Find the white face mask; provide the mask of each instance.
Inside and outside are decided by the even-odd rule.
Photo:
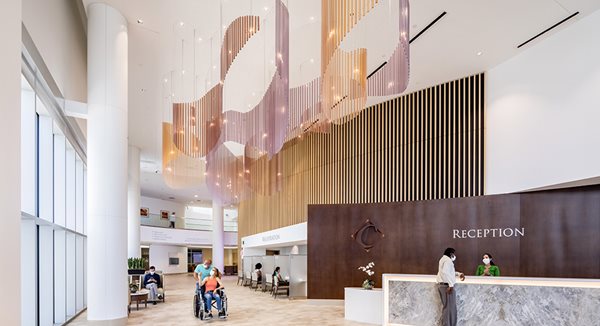
[[[150,274],[153,275],[154,275],[155,272],[154,271],[150,271]]]
[[[456,257],[457,256],[453,255],[450,257],[452,261],[455,261],[456,259]]]
[[[487,265],[491,262],[491,259],[487,258],[484,258],[483,261],[484,264]]]
[[[210,271],[210,276],[214,276],[215,275],[215,271]]]

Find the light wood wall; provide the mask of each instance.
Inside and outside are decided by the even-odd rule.
[[[279,191],[269,195],[254,194],[239,204],[238,236],[241,237],[307,221],[307,205],[312,204],[332,204],[392,202],[484,195],[484,74],[479,74],[402,96],[365,109],[353,119],[340,125],[332,125],[330,133],[311,133],[289,141],[275,158],[281,165],[277,177],[265,175],[262,179],[265,184],[277,184]],[[263,159],[253,172],[260,176],[260,171],[268,171],[269,162]]]

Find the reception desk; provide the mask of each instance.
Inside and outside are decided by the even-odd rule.
[[[509,277],[483,277],[467,276],[466,280],[455,284],[457,300],[458,325],[464,326],[505,325],[526,325],[563,326],[570,325],[585,326],[600,325],[600,280],[590,279],[519,278]],[[434,275],[383,274],[384,305],[384,325],[438,325],[441,314],[441,303]]]

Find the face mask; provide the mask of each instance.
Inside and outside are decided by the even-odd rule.
[[[150,274],[153,275],[154,275],[155,272],[154,271],[150,271]]]
[[[454,255],[452,255],[451,258],[452,261],[455,261],[456,260],[456,256]]]
[[[215,272],[214,271],[210,271],[210,276],[214,276],[215,274]]]
[[[484,264],[487,265],[490,263],[491,259],[487,258],[484,258],[483,261]]]

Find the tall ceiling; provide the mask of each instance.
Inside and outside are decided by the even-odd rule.
[[[218,82],[218,56],[223,29],[234,19],[243,15],[261,15],[261,31],[251,38],[233,64],[224,83],[224,98],[225,110],[244,110],[258,103],[274,71],[270,56],[273,40],[274,0],[103,0],[123,13],[129,23],[129,143],[141,149],[142,163],[141,187],[143,195],[186,203],[211,199],[206,186],[180,190],[169,189],[162,180],[161,169],[162,132],[161,123],[169,118],[168,111],[171,103],[166,98],[174,95],[177,100],[186,101],[200,97],[208,87]],[[432,0],[412,0],[410,4],[410,37],[415,36],[444,11],[448,13],[410,45],[410,81],[406,93],[487,70],[507,60],[594,11],[600,8],[600,0],[511,0],[497,1],[463,0],[446,1]],[[290,14],[290,85],[294,87],[314,79],[320,73],[320,28],[321,0],[284,0]],[[368,51],[368,71],[373,71],[392,54],[398,37],[398,30],[390,14],[397,2],[393,0],[380,0],[379,4],[362,20],[343,42],[342,48],[366,47]],[[526,46],[516,49],[518,45],[577,11],[579,15]],[[374,104],[387,98],[369,98],[368,103]],[[85,7],[98,0],[82,0]]]

